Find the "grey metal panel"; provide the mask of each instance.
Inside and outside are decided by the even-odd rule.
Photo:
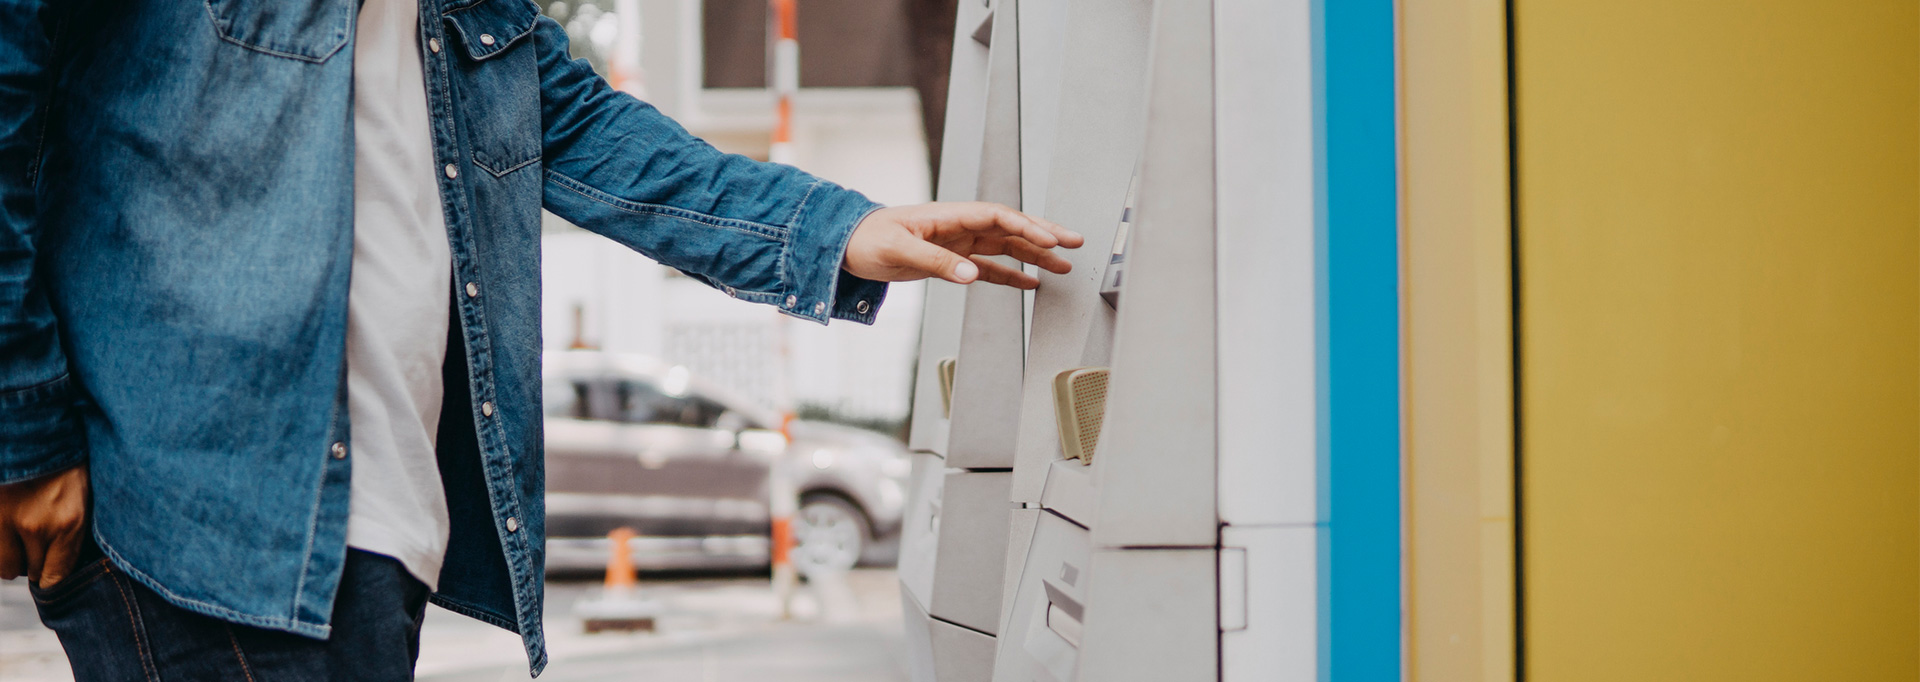
[[[1317,528],[1310,525],[1289,526],[1231,527],[1222,528],[1221,583],[1221,681],[1226,682],[1264,682],[1273,680],[1311,682],[1318,679],[1318,619]],[[1236,610],[1238,618],[1228,617]]]
[[[940,682],[935,674],[931,626],[933,621],[910,590],[902,584],[901,606],[906,647],[906,660],[909,678],[913,682]]]
[[[983,128],[976,194],[979,200],[997,202],[1018,208],[1021,200],[1022,157],[1021,74],[1021,54],[1019,40],[1019,0],[998,0],[992,23],[995,48],[990,49],[987,62],[983,112]]]
[[[926,281],[926,292],[914,389],[914,398],[908,445],[911,450],[943,456],[949,443],[950,421],[947,416],[938,367],[940,359],[958,357],[966,293],[967,287],[936,279]]]
[[[1080,659],[1076,645],[1048,627],[1049,606],[1058,598],[1077,609],[1086,604],[1091,552],[1090,538],[1086,530],[1049,512],[1041,511],[1036,518],[1035,530],[1030,543],[1014,550],[1023,553],[1022,567],[999,639],[995,658],[994,679],[1001,682],[1067,682],[1073,679]]]
[[[943,134],[943,153],[936,194],[939,200],[971,201],[976,197],[981,145],[985,126],[985,101],[990,48],[969,39],[969,33],[992,12],[986,3],[965,1],[959,3],[949,81],[948,107]]]
[[[1026,549],[1032,542],[1040,516],[1043,512],[1037,508],[1015,508],[1010,511],[1009,535],[1005,557],[1006,561],[1003,575],[1000,626],[995,632],[1005,632],[1007,616],[1011,609],[1026,559]]]
[[[943,140],[943,152],[936,197],[944,201],[971,201],[977,198],[986,108],[986,90],[989,49],[970,39],[969,34],[991,11],[985,2],[959,2],[950,75],[948,105]],[[909,448],[922,452],[945,453],[948,442],[948,421],[944,412],[937,366],[940,358],[957,357],[965,287],[934,279],[927,284],[909,440]]]
[[[1048,468],[1045,487],[1041,505],[1084,527],[1094,527],[1097,522],[1099,505],[1098,492],[1090,465],[1084,464],[1079,460],[1060,459],[1051,463]],[[1174,500],[1147,500],[1142,503],[1151,506],[1175,502]]]
[[[1082,682],[1129,682],[1202,681],[1219,679],[1219,637],[1216,602],[1216,550],[1208,549],[1157,549],[1095,550],[1091,559],[1078,680]]]
[[[1038,504],[1048,463],[1059,458],[1058,435],[1054,420],[1051,383],[1055,373],[1072,368],[1106,363],[1114,312],[1099,298],[1100,279],[1124,205],[1125,195],[1137,158],[1144,117],[1144,79],[1151,0],[1068,0],[1071,22],[1063,35],[1052,39],[1064,41],[1064,72],[1073,75],[1059,82],[1058,114],[1047,187],[1046,217],[1086,236],[1086,247],[1061,252],[1075,267],[1069,275],[1039,274],[1041,285],[1033,300],[1033,323],[1022,401],[1015,467],[1013,501]],[[1023,130],[1034,130],[1029,118]]]
[[[1137,204],[1127,256],[1127,281],[1116,329],[1105,427],[1092,466],[1100,501],[1097,524],[1092,526],[1096,546],[1214,546],[1217,539],[1215,432],[1214,186],[1211,0],[1161,0],[1156,8],[1146,131]]]
[[[1068,0],[1023,0],[1018,7],[1019,24],[1027,29],[1014,36],[1019,47],[1019,103],[1022,133],[1020,141],[1022,166],[1021,184],[1024,210],[1035,213],[1044,213],[1046,209],[1047,185],[1062,92],[1064,43],[1061,39],[1068,29]]]
[[[933,656],[935,678],[941,682],[987,682],[992,679],[995,646],[996,642],[994,637],[977,632],[934,618],[929,623]]]
[[[1024,356],[1024,300],[1023,291],[981,281],[967,286],[959,354],[954,377],[949,443],[945,453],[952,468],[1012,468]],[[994,15],[994,35],[986,97],[986,121],[979,180],[979,199],[1019,206],[1020,155],[1019,74],[1016,0],[1002,0]],[[991,259],[1009,267],[1019,267],[1019,262],[1005,256]]]
[[[1218,353],[1219,515],[1228,524],[1312,523],[1317,520],[1316,262],[1315,257],[1312,16],[1311,0],[1217,0],[1214,25],[1217,180]]]
[[[931,603],[938,555],[943,486],[947,471],[942,460],[936,456],[925,453],[914,453],[909,483],[908,500],[902,521],[900,556],[896,568],[903,587],[923,605]]]
[[[929,612],[937,618],[989,634],[998,632],[1007,549],[1011,520],[1006,495],[1011,472],[984,472],[949,470],[945,477],[934,580]]]

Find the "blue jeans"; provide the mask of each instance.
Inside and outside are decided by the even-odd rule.
[[[137,680],[411,680],[428,591],[393,558],[349,549],[333,611],[331,636],[324,640],[229,623],[174,607],[116,567],[88,539],[79,569],[51,589],[30,588],[42,622],[56,632],[69,658],[77,682]]]

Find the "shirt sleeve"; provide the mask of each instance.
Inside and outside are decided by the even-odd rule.
[[[85,463],[84,432],[76,409],[78,389],[70,376],[44,286],[35,275],[35,185],[41,135],[47,104],[52,53],[48,27],[54,15],[40,0],[0,0],[0,485],[34,478]]]
[[[848,274],[841,267],[853,228],[880,205],[853,191],[787,166],[720,152],[651,106],[609,86],[584,60],[570,59],[565,32],[555,21],[541,16],[533,34],[540,69],[543,128],[544,202],[549,210],[575,224],[608,237],[743,300],[771,304],[788,314],[824,323],[831,317],[871,324],[884,297],[887,285]]]

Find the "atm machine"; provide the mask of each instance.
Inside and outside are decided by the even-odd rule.
[[[916,467],[900,566],[914,680],[920,682],[1320,679],[1322,642],[1321,351],[1313,20],[1307,0],[961,0],[940,197],[1007,202],[1081,232],[1088,245],[1063,253],[1075,266],[1069,275],[1044,274],[1033,296],[982,285],[935,284],[929,289],[912,428]]]
[[[990,674],[1002,602],[1008,533],[1008,495],[1013,459],[1011,429],[1018,403],[1006,399],[1018,393],[1024,360],[1025,298],[1021,291],[980,283],[966,286],[930,281],[923,323],[910,441],[914,463],[899,566],[912,676],[916,680],[986,680]],[[942,201],[984,200],[1020,206],[1019,97],[1012,0],[961,0],[958,14],[943,157],[937,194]]]

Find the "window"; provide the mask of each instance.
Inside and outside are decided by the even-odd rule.
[[[639,381],[620,381],[614,387],[616,408],[621,420],[631,423],[667,424],[701,428],[712,428],[726,408],[711,400],[695,395],[677,398],[663,394],[652,384]]]
[[[618,381],[613,386],[613,410],[619,420],[631,423],[676,423],[678,414],[682,411],[680,400],[666,396],[651,384],[635,381]]]
[[[550,418],[590,419],[638,424],[667,424],[703,428],[714,428],[727,408],[713,400],[697,395],[676,398],[664,394],[650,382],[630,380],[550,378],[543,385],[544,414]]]
[[[688,412],[684,414],[688,424],[705,428],[713,428],[717,426],[720,416],[727,411],[723,406],[711,400],[698,396],[691,396],[687,399],[688,407]]]
[[[904,0],[804,0],[799,3],[800,83],[803,87],[881,87],[914,85],[913,68],[915,55],[909,4]],[[770,86],[766,75],[768,2],[764,0],[704,0],[702,14],[703,85],[708,88],[764,88]],[[953,11],[949,6],[943,12],[950,16]]]
[[[589,418],[589,383],[563,378],[548,378],[543,386],[543,396],[544,412],[547,417],[560,418],[585,419]]]

